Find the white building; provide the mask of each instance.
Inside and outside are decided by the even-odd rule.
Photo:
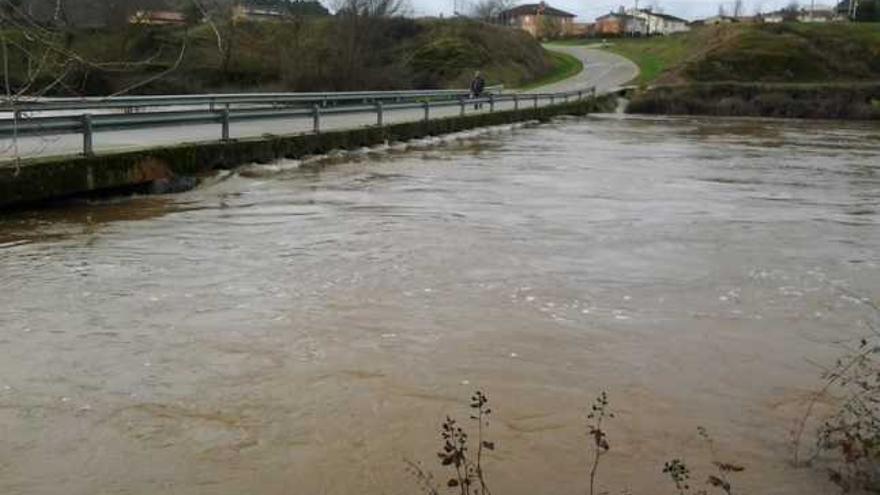
[[[786,11],[785,9],[760,15],[759,17],[762,22],[769,23],[779,23],[789,21],[793,22],[814,23],[819,23],[841,21],[847,20],[834,7],[817,5],[812,8],[802,8],[796,11]]]
[[[690,30],[688,21],[677,17],[665,14],[653,12],[649,9],[629,9],[626,13],[634,17],[644,20],[648,35],[667,35],[680,32],[685,32]]]

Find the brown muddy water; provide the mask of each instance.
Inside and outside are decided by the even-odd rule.
[[[448,413],[467,421],[467,397],[478,387],[487,393],[495,410],[488,435],[498,444],[486,467],[494,494],[583,494],[587,483],[585,415],[590,400],[605,389],[618,416],[606,425],[612,449],[601,465],[598,484],[613,493],[658,494],[675,492],[661,473],[663,461],[682,456],[702,478],[710,455],[695,430],[702,425],[713,435],[718,458],[747,466],[734,483],[743,493],[821,494],[833,491],[820,470],[790,467],[789,433],[820,373],[872,316],[859,297],[880,298],[880,127],[855,124],[598,116],[454,139],[406,150],[360,154],[316,172],[281,163],[215,179],[196,190],[175,196],[133,198],[3,215],[0,224],[0,494],[286,494],[417,493],[417,485],[404,471],[404,458],[421,462],[438,473],[439,424]]]

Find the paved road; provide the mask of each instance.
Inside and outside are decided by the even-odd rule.
[[[623,57],[601,49],[578,46],[546,44],[545,49],[565,53],[576,57],[582,61],[584,68],[582,72],[572,77],[556,83],[538,88],[530,91],[551,92],[572,91],[595,86],[598,92],[605,92],[623,85],[638,76],[640,69],[631,61]]]
[[[575,55],[583,61],[584,69],[581,73],[563,81],[529,91],[542,93],[580,90],[595,86],[600,93],[622,85],[635,77],[638,73],[637,67],[627,59],[601,50],[577,46],[552,45],[547,48]],[[190,142],[219,140],[221,131],[220,124],[171,127],[163,127],[146,130],[105,131],[95,133],[94,148],[96,152],[124,151]],[[78,154],[82,149],[82,135],[54,135],[48,136],[19,138],[16,144],[9,139],[0,139],[0,163],[12,160],[16,155],[23,157],[50,156]],[[231,138],[258,137],[265,134],[286,134],[311,132],[312,124],[310,117],[286,120],[273,120],[236,123],[231,124]],[[376,117],[372,114],[347,114],[322,117],[321,127],[325,130],[351,128],[376,124]],[[394,123],[420,120],[424,116],[421,110],[386,111],[384,123]],[[431,117],[459,115],[458,106],[432,109]],[[495,106],[499,110],[512,109],[514,103],[506,103]],[[468,112],[474,112],[473,107],[467,107]],[[488,111],[487,104],[482,111]]]

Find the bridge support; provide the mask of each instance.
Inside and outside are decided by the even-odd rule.
[[[229,141],[230,137],[230,111],[228,106],[224,109],[222,113],[222,126],[221,137],[222,141]]]
[[[83,138],[83,155],[88,156],[94,156],[93,145],[93,133],[92,118],[90,114],[85,114],[82,116]]]
[[[313,130],[315,134],[320,134],[320,110],[319,105],[315,104],[312,109],[313,115]]]

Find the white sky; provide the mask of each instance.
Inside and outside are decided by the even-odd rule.
[[[733,0],[639,0],[639,7],[649,6],[668,14],[691,20],[703,18],[717,14],[719,4],[724,3],[728,12],[732,10]],[[621,4],[628,8],[634,6],[634,0],[546,0],[549,5],[572,13],[578,16],[577,22],[591,22],[597,17],[617,9]],[[447,17],[453,12],[453,1],[458,1],[460,5],[470,0],[410,0],[415,15],[420,16],[442,14]],[[751,15],[758,10],[766,12],[779,9],[789,4],[791,0],[744,0],[746,14]],[[541,0],[523,0],[517,3],[536,3]],[[808,0],[801,0],[800,4],[805,6],[810,4]],[[829,4],[833,3],[826,0],[821,4]],[[817,7],[820,2],[816,1]]]

